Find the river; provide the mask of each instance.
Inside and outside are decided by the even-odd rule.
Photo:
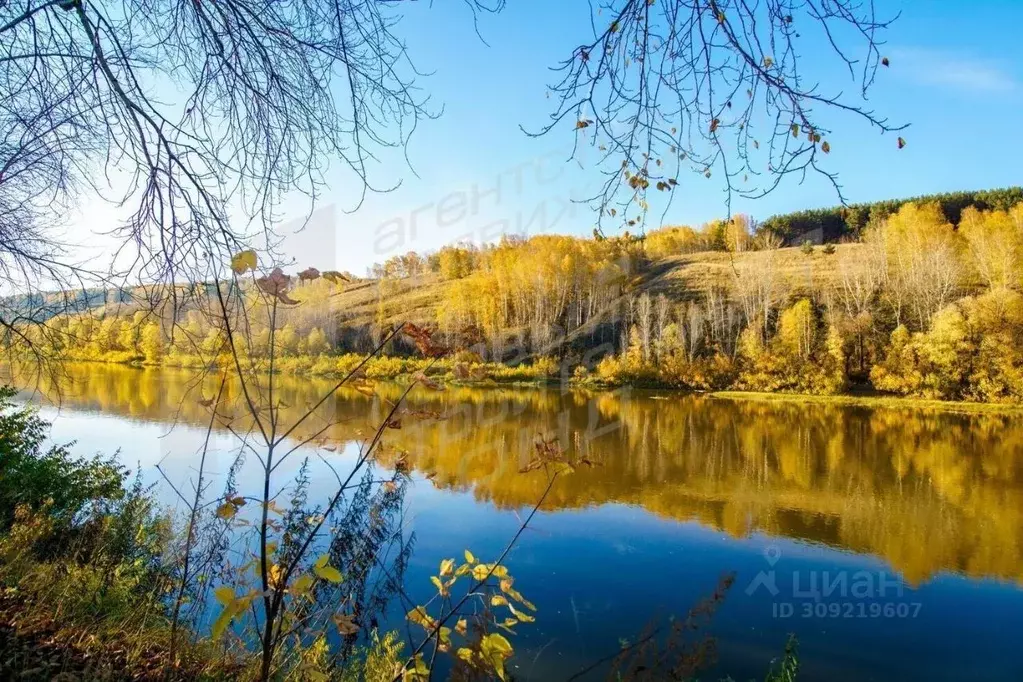
[[[520,590],[538,606],[537,623],[519,629],[510,670],[521,680],[563,679],[642,636],[649,625],[684,615],[713,591],[723,573],[735,577],[712,621],[699,631],[715,637],[718,661],[704,677],[761,678],[792,632],[798,638],[801,680],[1023,680],[1023,418],[1017,413],[969,413],[908,407],[871,408],[817,403],[740,400],[637,391],[595,393],[546,389],[460,388],[432,391],[418,386],[409,397],[401,428],[386,430],[387,452],[407,452],[413,478],[406,500],[406,523],[417,539],[405,582],[413,597],[427,597],[440,560],[468,549],[486,559],[496,558],[540,496],[548,480],[540,470],[521,474],[538,435],[556,439],[576,463],[576,472],[560,477],[506,560]],[[174,509],[180,502],[155,469],[158,463],[174,485],[187,488],[210,414],[198,400],[211,394],[211,383],[185,371],[93,365],[72,367],[58,390],[52,382],[24,387],[22,398],[39,404],[58,441],[76,440],[76,453],[113,452],[155,484],[161,500]],[[355,442],[372,434],[402,387],[381,382],[370,394],[344,390],[322,408],[334,425],[324,432],[326,448],[302,448],[311,459],[312,497],[329,495],[334,478],[326,464],[342,469],[354,462]],[[295,413],[331,387],[328,380],[281,376],[276,395]],[[217,429],[209,467],[214,478],[225,474],[238,448],[233,434]],[[243,490],[258,481],[257,461],[245,464],[238,479]],[[297,455],[278,475],[286,478],[301,460]],[[242,413],[237,388],[225,399]],[[295,435],[306,436],[316,427],[311,419]]]

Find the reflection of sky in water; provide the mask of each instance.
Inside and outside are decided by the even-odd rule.
[[[718,637],[721,666],[704,676],[710,680],[728,674],[739,680],[763,675],[769,661],[782,652],[788,632],[799,638],[801,680],[1023,680],[1023,649],[1018,643],[1023,627],[1023,591],[1016,585],[939,573],[924,584],[879,602],[921,604],[917,618],[801,617],[801,610],[813,600],[792,598],[793,573],[834,577],[841,571],[893,571],[883,560],[811,543],[759,534],[740,539],[696,523],[667,520],[636,506],[607,504],[598,507],[539,514],[506,561],[521,591],[540,607],[537,624],[520,629],[513,671],[526,679],[558,679],[615,650],[621,638],[636,639],[653,617],[679,616],[713,590],[721,572],[734,571],[737,579],[709,630]],[[417,473],[407,500],[409,522],[418,536],[408,575],[409,594],[424,601],[433,592],[428,580],[441,560],[469,548],[480,558],[497,557],[528,509],[499,511],[491,502],[478,502],[470,491],[441,490]],[[180,490],[186,488],[206,431],[200,427],[140,421],[64,407],[59,411],[45,407],[41,414],[52,421],[55,441],[77,440],[77,453],[110,452],[120,446],[124,463],[134,468],[138,461],[146,481],[158,482],[157,463]],[[237,444],[232,436],[214,432],[208,464],[213,494],[218,494]],[[773,568],[764,557],[769,546],[779,551],[775,577],[781,593],[774,599],[766,589],[745,593],[757,573]],[[310,500],[323,499],[333,491],[334,475],[313,456]],[[252,489],[261,474],[253,457],[240,472],[240,489]],[[352,460],[350,451],[322,454],[343,470]],[[772,610],[782,601],[793,603],[795,612],[790,618],[775,618]],[[278,472],[284,481],[302,462],[297,453]],[[177,508],[176,496],[164,486],[158,488],[162,501]],[[825,602],[863,602],[859,599],[828,597]],[[906,538],[905,543],[927,543],[927,537]]]

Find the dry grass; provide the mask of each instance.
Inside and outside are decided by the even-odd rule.
[[[245,668],[209,643],[180,647],[177,667],[171,666],[165,631],[151,629],[138,631],[118,627],[117,623],[70,623],[54,617],[51,604],[32,602],[10,589],[0,592],[0,679],[15,679],[28,681],[61,680],[88,680],[174,682],[189,680],[231,680],[244,679]]]
[[[780,290],[796,295],[841,287],[840,260],[866,260],[865,246],[861,244],[835,244],[835,253],[827,254],[821,246],[815,247],[812,254],[804,254],[800,248],[783,248],[771,252],[753,251],[735,254],[716,251],[669,257],[654,262],[650,274],[644,277],[638,293],[647,290],[653,295],[663,293],[670,298],[681,300],[700,299],[707,291],[715,287],[727,289],[731,286],[737,272],[748,266],[765,268],[768,258],[773,259]]]

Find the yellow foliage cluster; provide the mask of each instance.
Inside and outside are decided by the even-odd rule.
[[[437,575],[431,576],[431,581],[437,591],[436,596],[425,605],[416,606],[407,613],[406,620],[424,630],[428,639],[435,639],[437,652],[453,655],[454,670],[453,679],[507,679],[505,663],[514,653],[512,645],[498,629],[514,636],[516,626],[535,622],[536,607],[514,587],[514,579],[503,564],[481,562],[468,550],[464,550],[464,563],[459,565],[454,558],[442,559]],[[417,654],[405,678],[427,679],[430,672],[421,654]],[[470,600],[479,611],[470,629],[469,621],[458,613],[457,606]],[[429,608],[434,601],[440,602],[440,614],[433,616]],[[456,602],[453,594],[460,587],[465,587],[466,595]]]
[[[912,334],[902,325],[893,332],[886,356],[871,370],[871,380],[877,389],[901,394],[940,399],[958,399],[1002,402],[1023,400],[1023,294],[1001,286],[976,297],[968,297],[943,308],[935,314],[927,330]]]
[[[674,323],[662,329],[659,340],[649,352],[645,353],[640,333],[635,326],[630,330],[629,343],[621,355],[607,355],[597,363],[593,377],[601,383],[614,386],[626,384],[645,385],[663,385],[686,390],[716,390],[730,387],[735,375],[735,364],[730,356],[721,352],[714,352],[705,356],[690,357],[682,347]],[[577,378],[584,382],[590,378],[587,374]]]
[[[765,344],[758,325],[748,327],[743,331],[740,341],[740,370],[736,385],[738,389],[768,392],[793,392],[813,394],[836,394],[844,388],[846,379],[842,336],[835,326],[828,326],[821,320],[808,299],[800,299],[780,314],[775,335]]]
[[[689,353],[676,323],[669,324],[659,331],[657,339],[647,351],[639,330],[634,325],[630,331],[629,343],[621,354],[605,356],[595,367],[595,377],[604,384],[617,385],[628,383],[662,385],[691,390],[718,390],[728,388],[743,390],[833,394],[841,391],[846,384],[844,340],[837,326],[825,324],[809,299],[800,299],[780,314],[773,337],[766,342],[762,339],[763,325],[757,322],[746,327],[740,335],[736,357],[717,346],[702,354]]]
[[[1019,288],[1023,283],[1023,204],[1019,204],[1008,211],[979,211],[971,206],[963,211],[958,231],[966,243],[973,269],[978,277],[990,288],[1009,287]]]
[[[739,252],[749,250],[753,244],[753,233],[752,222],[747,216],[738,215],[729,220],[715,220],[704,225],[698,230],[685,226],[668,226],[648,232],[643,239],[644,251],[650,258],[660,258],[711,250]]]
[[[649,232],[646,236],[644,242],[644,249],[649,257],[658,258],[696,252],[704,249],[707,245],[707,241],[704,236],[698,233],[692,228],[688,226],[668,226]]]
[[[453,282],[437,312],[438,321],[443,329],[454,331],[473,325],[494,338],[509,330],[524,330],[530,335],[533,350],[541,349],[551,339],[556,324],[579,326],[621,292],[629,266],[629,250],[617,240],[587,240],[563,236],[544,235],[525,240],[504,239],[499,245],[480,252],[478,267],[469,274]]]

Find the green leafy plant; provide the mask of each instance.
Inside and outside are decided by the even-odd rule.
[[[797,648],[798,644],[794,635],[790,635],[785,646],[783,657],[772,665],[765,679],[765,682],[796,682],[799,667],[798,651]]]
[[[46,505],[50,516],[67,521],[83,511],[91,501],[118,498],[122,493],[122,488],[127,472],[117,461],[117,456],[85,458],[72,456],[68,445],[46,445],[49,425],[34,409],[14,404],[15,388],[3,385],[0,389],[0,532],[9,528],[14,519],[15,510],[22,504],[33,510]]]

